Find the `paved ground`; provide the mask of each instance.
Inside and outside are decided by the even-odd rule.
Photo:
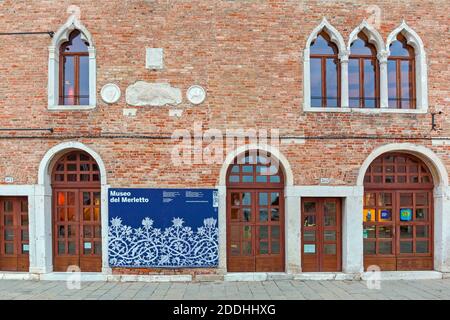
[[[62,281],[38,281],[0,280],[0,299],[103,299],[135,299],[139,300],[152,299],[197,299],[201,300],[214,299],[238,300],[245,299],[349,299],[450,299],[450,279],[442,280],[388,281],[381,282],[381,290],[374,289],[369,290],[364,281],[302,281],[288,280],[257,282],[216,282],[182,283],[104,282],[81,282],[81,289],[68,289],[66,282]]]

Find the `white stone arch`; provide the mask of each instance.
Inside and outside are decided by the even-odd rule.
[[[91,109],[96,106],[96,51],[93,38],[91,34],[75,14],[70,16],[66,22],[58,30],[53,37],[49,49],[48,82],[48,108],[51,110],[74,110],[78,109],[82,110]],[[81,38],[89,43],[88,49],[89,57],[89,106],[59,106],[59,48],[63,43],[68,41],[71,33],[73,30],[80,30]]]
[[[57,145],[48,150],[41,161],[39,166],[38,175],[38,185],[50,185],[51,179],[51,171],[54,163],[59,160],[60,156],[70,151],[79,150],[84,151],[93,157],[93,158],[97,163],[99,167],[100,173],[100,181],[101,185],[105,185],[107,181],[106,169],[103,161],[99,154],[89,147],[82,143],[78,142],[65,142]]]
[[[36,241],[37,263],[39,271],[44,273],[53,271],[53,264],[52,245],[53,241],[52,234],[52,200],[51,173],[54,165],[60,158],[60,157],[68,152],[77,150],[86,152],[96,161],[100,172],[101,196],[102,254],[102,271],[108,273],[110,272],[108,261],[108,217],[107,194],[108,190],[107,179],[107,174],[105,165],[99,154],[91,148],[82,143],[72,141],[61,143],[50,148],[45,154],[40,163],[38,171],[38,182],[36,189],[35,203],[37,208],[35,212],[35,222]]]
[[[357,186],[364,187],[364,177],[367,170],[370,165],[377,157],[390,152],[401,152],[416,156],[426,164],[432,175],[435,186],[433,194],[434,198],[434,267],[436,271],[446,272],[450,272],[450,193],[448,172],[443,162],[433,151],[426,147],[409,143],[395,143],[381,146],[372,151],[370,155],[366,158],[361,167],[357,179]]]
[[[227,171],[229,167],[234,161],[237,157],[246,152],[252,150],[260,150],[269,153],[277,159],[280,163],[284,174],[285,186],[292,186],[294,182],[292,170],[288,160],[279,150],[279,149],[270,145],[262,144],[250,144],[241,146],[229,153],[226,157],[220,171],[219,182],[219,186],[226,186],[226,179]]]
[[[310,72],[310,48],[311,44],[317,37],[320,32],[325,31],[330,36],[330,40],[337,46],[339,58],[341,63],[341,107],[348,107],[348,86],[347,82],[348,66],[348,51],[344,39],[337,29],[330,24],[325,17],[324,17],[318,26],[312,31],[307,40],[303,55],[304,65],[304,76],[303,80],[304,86],[304,110],[307,111],[313,109],[311,106],[311,96],[310,83],[311,79]]]
[[[367,36],[369,43],[373,44],[377,50],[377,54],[385,50],[385,45],[383,39],[377,30],[370,24],[365,20],[363,20],[363,22],[353,30],[350,34],[347,47],[349,54],[351,54],[351,52],[350,48],[353,42],[358,38],[358,35],[361,31],[366,36]]]
[[[364,177],[367,170],[371,163],[378,157],[386,153],[393,152],[402,152],[414,155],[423,161],[428,167],[432,174],[435,185],[444,188],[449,186],[449,182],[448,173],[441,159],[431,150],[423,146],[417,145],[410,143],[395,143],[381,146],[372,151],[370,155],[364,161],[359,171],[357,181],[357,186],[364,186]]]
[[[288,160],[276,147],[265,144],[249,144],[238,147],[227,155],[221,168],[219,178],[219,183],[217,187],[219,194],[219,252],[219,269],[223,272],[227,272],[227,253],[226,230],[227,223],[226,216],[227,209],[226,188],[226,182],[228,167],[233,164],[234,160],[241,155],[248,151],[259,150],[270,153],[279,163],[284,175],[285,193],[285,270],[290,273],[292,266],[296,263],[292,263],[291,260],[296,260],[297,257],[290,254],[288,248],[292,242],[292,247],[299,241],[289,242],[288,239],[297,236],[298,231],[296,230],[297,224],[288,223],[292,216],[296,216],[299,214],[289,206],[290,202],[287,201],[288,189],[293,186],[294,182],[293,173]],[[289,229],[292,226],[294,230]]]
[[[390,45],[397,39],[398,34],[402,34],[406,39],[408,44],[414,48],[415,56],[415,65],[416,101],[416,108],[425,112],[428,110],[428,101],[427,68],[427,60],[424,45],[419,35],[403,20],[401,24],[388,35],[385,50],[388,58],[390,54]]]

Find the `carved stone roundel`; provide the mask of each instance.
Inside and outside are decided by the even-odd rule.
[[[121,93],[120,89],[116,84],[110,83],[105,85],[104,85],[101,91],[101,96],[103,101],[106,103],[110,104],[115,103],[120,99]]]
[[[206,92],[204,88],[198,85],[192,85],[187,91],[187,99],[188,99],[190,103],[197,105],[197,104],[201,104],[206,98]]]

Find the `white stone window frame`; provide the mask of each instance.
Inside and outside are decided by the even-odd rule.
[[[365,20],[350,33],[348,44],[346,46],[340,33],[324,18],[322,22],[315,28],[308,38],[304,52],[304,103],[303,110],[306,112],[348,112],[371,113],[399,113],[422,114],[428,112],[427,66],[426,61],[426,55],[422,41],[416,32],[409,27],[404,20],[389,36],[385,45],[380,33]],[[360,32],[364,33],[372,44],[376,47],[377,53],[377,57],[380,69],[380,108],[349,108],[348,85],[348,60],[351,53],[350,48]],[[339,55],[341,71],[341,107],[311,107],[310,60],[310,45],[323,30],[330,36],[331,41],[337,45],[339,51]],[[414,48],[416,65],[415,75],[416,79],[416,109],[400,109],[388,108],[388,78],[387,63],[390,53],[389,48],[390,44],[394,41],[399,33],[405,36],[407,43]]]
[[[63,111],[77,110],[81,111],[94,109],[96,106],[96,51],[91,33],[87,29],[78,19],[75,15],[71,15],[67,21],[55,34],[49,47],[48,78],[48,110]],[[80,31],[81,38],[85,41],[89,43],[88,49],[89,59],[89,105],[61,105],[59,99],[59,79],[60,63],[59,59],[60,55],[60,46],[69,40],[70,34],[75,30]]]

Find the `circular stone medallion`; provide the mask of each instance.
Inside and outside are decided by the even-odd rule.
[[[203,103],[206,98],[206,92],[204,88],[198,85],[192,85],[187,91],[187,92],[186,96],[190,103],[197,105]]]
[[[110,83],[105,85],[104,85],[102,89],[101,90],[101,94],[102,100],[106,103],[110,104],[115,103],[120,99],[121,93],[120,89],[116,84]]]

